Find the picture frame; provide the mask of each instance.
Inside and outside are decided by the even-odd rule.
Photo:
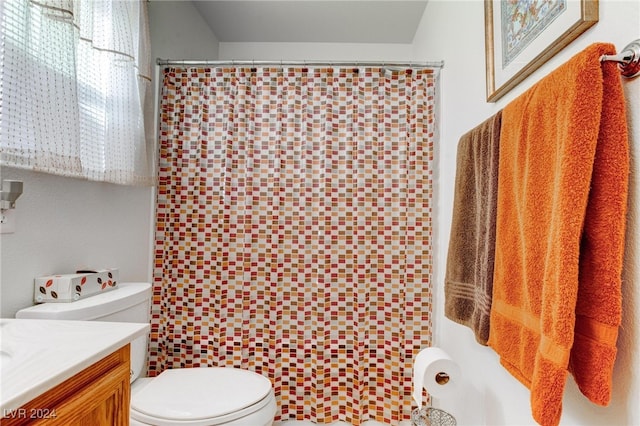
[[[487,102],[495,102],[499,99],[598,21],[599,17],[598,0],[485,0],[485,41]]]

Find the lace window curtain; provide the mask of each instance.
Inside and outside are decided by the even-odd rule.
[[[150,77],[151,73],[148,21],[145,1],[3,0],[0,4],[0,136],[0,164],[55,174],[123,184],[152,185],[154,177],[153,145],[152,120],[144,120],[144,110],[151,111]]]
[[[435,73],[431,70],[390,71],[377,68],[165,68],[161,95],[154,280],[149,369],[152,376],[172,367],[224,366],[251,369],[272,379],[279,409],[275,420],[309,420],[319,424],[344,421],[355,426],[369,419],[393,425],[410,419],[413,359],[421,348],[431,345],[431,238],[432,166],[435,120]]]

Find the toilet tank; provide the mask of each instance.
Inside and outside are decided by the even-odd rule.
[[[16,318],[27,319],[72,320],[118,322],[148,323],[150,319],[151,287],[150,283],[133,282],[131,283],[120,283],[117,288],[83,299],[71,302],[57,303],[43,303],[20,310],[16,314]],[[143,336],[131,342],[131,382],[143,374],[146,362],[148,336]]]

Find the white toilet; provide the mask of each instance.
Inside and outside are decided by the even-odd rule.
[[[276,411],[275,395],[270,381],[266,377],[247,370],[223,367],[170,369],[153,378],[140,378],[141,373],[145,367],[148,337],[141,337],[131,343],[131,402],[130,425],[178,425],[201,426],[223,425],[228,426],[265,426],[272,425]],[[70,303],[45,303],[17,311],[16,318],[64,320],[89,320],[123,322],[150,322],[151,285],[147,283],[122,283],[115,289]]]

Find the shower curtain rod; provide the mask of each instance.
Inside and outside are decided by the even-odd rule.
[[[165,65],[214,66],[355,66],[365,66],[409,68],[442,68],[444,65],[444,61],[430,62],[387,62],[365,61],[287,61],[283,60],[279,61],[249,60],[185,60],[165,59],[157,58],[156,63],[161,66]]]

